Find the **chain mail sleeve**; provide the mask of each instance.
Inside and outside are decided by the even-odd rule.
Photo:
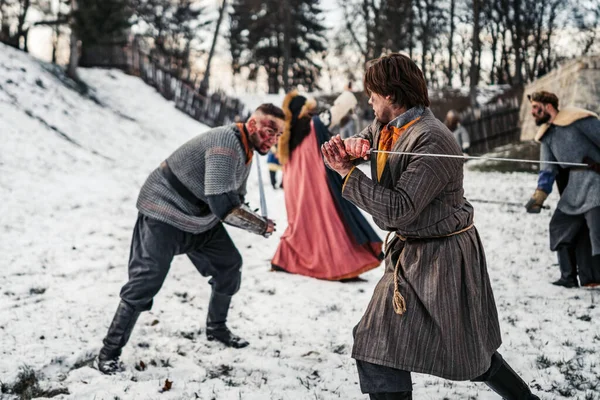
[[[233,135],[227,139],[233,143],[228,143],[222,138],[223,143],[214,146],[207,149],[205,155],[205,164],[204,193],[206,196],[217,195],[234,191],[238,192],[242,182],[238,182],[236,171],[245,170],[245,160],[242,160],[242,155],[236,147],[238,144],[233,141],[237,140]]]
[[[211,210],[225,223],[264,236],[267,229],[268,223],[266,219],[253,212],[246,206],[242,204],[240,196],[245,195],[247,175],[250,169],[250,163],[246,163],[245,154],[240,152],[238,139],[232,134],[229,138],[221,137],[219,143],[207,149],[205,155],[205,180],[204,184],[205,192]],[[230,137],[231,142],[227,141]]]

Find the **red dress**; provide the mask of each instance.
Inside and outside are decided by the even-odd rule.
[[[317,142],[314,124],[311,120],[311,131],[294,150],[289,160],[283,167],[283,183],[288,222],[288,226],[282,237],[272,262],[273,265],[291,273],[304,275],[321,279],[336,280],[353,278],[380,265],[381,241],[359,245],[345,223],[331,194],[326,175],[326,170]]]

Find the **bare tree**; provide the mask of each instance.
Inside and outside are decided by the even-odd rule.
[[[431,51],[436,37],[442,33],[444,20],[442,11],[439,6],[439,1],[433,0],[417,0],[415,4],[417,11],[416,15],[419,31],[418,38],[421,46],[421,69],[426,76],[429,65],[428,56]]]
[[[283,36],[282,45],[283,62],[282,71],[282,77],[284,90],[286,93],[290,91],[290,72],[291,50],[291,40],[290,36],[291,22],[291,9],[289,0],[283,0],[281,10],[282,15],[281,19],[282,23],[281,31]]]
[[[482,28],[481,23],[481,15],[483,3],[484,0],[472,0],[473,23],[472,28],[473,32],[472,36],[471,57],[471,61],[469,77],[470,97],[472,106],[473,105],[477,104],[476,97],[477,91],[477,87],[480,77],[480,67],[481,45],[480,37]]]
[[[203,79],[200,85],[199,92],[205,94],[208,92],[210,75],[210,70],[211,64],[215,51],[216,43],[218,39],[219,35],[220,28],[227,5],[227,0],[223,0],[221,6],[219,10],[219,16],[217,20],[212,42],[208,57]]]
[[[450,86],[452,85],[453,72],[454,44],[454,39],[456,26],[455,22],[456,6],[456,0],[450,0],[448,21],[449,25],[449,33],[447,46],[448,58],[448,65],[446,71],[447,85]]]
[[[589,4],[583,7],[577,7],[573,8],[573,19],[576,27],[581,32],[582,36],[579,40],[578,44],[581,49],[580,54],[585,55],[589,54],[594,44],[597,43],[598,37],[598,27],[600,20],[600,1],[596,1],[595,4]]]
[[[69,61],[67,69],[67,74],[70,78],[79,82],[79,78],[77,74],[77,69],[79,57],[79,49],[78,38],[76,32],[74,16],[77,10],[77,0],[71,0],[71,21],[70,44],[70,50]]]
[[[61,0],[54,2],[50,0],[43,1],[38,1],[37,6],[38,10],[43,14],[45,19],[37,21],[32,25],[37,26],[49,26],[52,30],[52,51],[51,60],[54,65],[57,61],[57,52],[61,34],[63,33],[63,27],[69,25],[69,20],[70,0]]]
[[[344,28],[350,39],[348,43],[360,52],[363,59],[363,63],[384,53],[391,51],[408,51],[412,54],[415,33],[414,31],[415,25],[412,21],[413,5],[416,0],[338,0],[338,4],[342,8]],[[432,2],[434,0],[424,0]]]

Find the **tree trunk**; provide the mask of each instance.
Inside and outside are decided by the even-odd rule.
[[[476,101],[477,87],[479,79],[479,73],[480,41],[480,0],[473,0],[473,26],[472,49],[472,55],[469,78],[470,76],[470,96],[471,106],[475,106],[477,103]]]
[[[210,71],[211,63],[214,55],[217,39],[218,41],[219,32],[222,21],[227,5],[227,0],[223,0],[221,7],[219,11],[219,16],[217,21],[213,38],[207,62],[205,73],[199,89],[200,93],[204,95],[208,92],[209,87]]]
[[[291,26],[291,19],[290,0],[282,0],[282,10],[283,16],[282,20],[283,26],[283,60],[282,77],[284,90],[287,94],[291,89],[289,72],[290,72],[291,48],[290,32]]]
[[[60,37],[60,29],[59,25],[55,25],[53,34],[52,43],[52,63],[56,65],[57,59],[57,50]]]
[[[23,50],[27,53],[27,37],[26,39],[27,32],[24,28],[24,26],[30,5],[30,0],[24,0],[20,2],[21,9],[18,18],[17,32],[16,36],[16,40],[17,48],[21,48],[20,43],[22,37],[24,40],[24,46]]]
[[[521,23],[521,0],[514,0],[513,2],[514,22],[513,20],[514,32],[513,46],[515,53],[515,82],[518,86],[523,84],[523,63],[522,65],[523,57],[523,49]]]
[[[424,7],[420,3],[417,4],[418,8],[419,22],[421,29],[421,52],[422,50],[421,59],[421,69],[425,77],[427,70],[426,59],[426,55],[429,49],[429,35],[428,31],[429,13],[429,6],[426,0]],[[423,8],[425,9],[423,12]]]
[[[277,94],[279,91],[279,80],[278,65],[267,65],[268,83],[268,93],[271,94]]]
[[[447,84],[450,88],[452,86],[453,66],[453,53],[454,41],[453,41],[455,29],[455,24],[454,20],[455,16],[455,0],[450,0],[450,17],[449,15],[450,29],[448,47],[448,67],[446,72],[447,80]]]
[[[490,24],[490,33],[492,37],[491,49],[492,53],[492,65],[490,71],[490,84],[494,85],[497,81],[496,71],[497,57],[497,53],[500,27],[498,22],[495,21]]]
[[[544,23],[543,19],[545,11],[546,2],[542,2],[538,4],[540,5],[541,9],[537,18],[535,35],[534,40],[534,53],[531,68],[530,68],[528,77],[530,81],[534,80],[541,66],[538,64],[538,60],[541,56],[542,52],[544,39],[543,38]]]
[[[365,63],[373,58],[373,49],[372,36],[371,23],[369,9],[369,0],[363,0],[362,7],[363,15],[365,23],[366,40],[365,51],[366,56],[364,61]]]
[[[67,69],[67,75],[72,79],[78,81],[79,79],[77,75],[77,68],[79,56],[78,51],[78,40],[77,36],[75,32],[75,22],[73,14],[77,9],[77,0],[71,0],[71,23],[70,46],[70,50],[69,61]]]
[[[413,23],[414,17],[413,0],[410,0],[409,9],[409,17],[408,21],[409,27],[408,25],[409,35],[409,56],[412,60],[413,55],[414,37],[414,21]]]

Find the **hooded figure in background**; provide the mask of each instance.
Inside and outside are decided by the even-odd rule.
[[[328,280],[343,280],[352,279],[380,264],[382,253],[382,242],[373,229],[357,208],[341,196],[342,180],[338,174],[325,167],[319,147],[331,137],[328,128],[337,125],[344,115],[356,105],[356,99],[351,92],[343,92],[331,108],[320,115],[312,115],[316,108],[316,102],[299,95],[297,91],[292,91],[285,97],[283,109],[286,115],[285,129],[278,146],[278,158],[283,167],[283,181],[288,222],[288,226],[282,237],[272,262],[273,269]]]

